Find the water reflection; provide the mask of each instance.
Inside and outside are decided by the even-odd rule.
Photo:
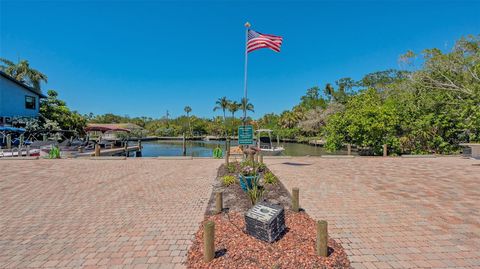
[[[160,140],[158,141],[146,141],[142,143],[144,147],[141,154],[145,157],[172,156],[182,156],[182,141],[170,141]],[[333,153],[326,152],[324,148],[319,146],[315,147],[310,145],[297,143],[279,143],[285,147],[285,151],[283,155],[292,156],[317,156],[329,154],[346,154],[346,151],[340,151]],[[187,156],[200,157],[212,157],[212,151],[216,146],[224,147],[224,141],[187,141]],[[237,145],[236,141],[232,141],[231,146]]]

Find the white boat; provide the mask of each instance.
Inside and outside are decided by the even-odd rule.
[[[8,158],[9,157],[18,157],[19,155],[19,150],[17,149],[13,149],[15,150],[0,150],[0,157],[4,157]],[[27,156],[40,156],[40,150],[38,149],[30,149],[28,153],[27,154],[27,150],[23,149],[20,153],[20,156],[24,157]]]
[[[268,129],[260,129],[256,131],[257,135],[257,146],[260,150],[263,155],[268,156],[276,156],[280,155],[285,151],[284,147],[278,146],[274,146],[272,142],[271,136],[272,130]],[[266,133],[269,135],[267,136],[262,136],[262,133]]]

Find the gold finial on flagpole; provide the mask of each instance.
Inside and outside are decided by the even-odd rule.
[[[245,24],[245,27],[248,28],[252,25],[247,21]]]

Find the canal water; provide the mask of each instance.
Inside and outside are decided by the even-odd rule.
[[[143,145],[142,156],[147,157],[170,156],[182,156],[182,141],[159,140],[157,141],[145,141],[141,144]],[[290,156],[314,156],[338,154],[346,154],[346,151],[340,151],[332,153],[326,152],[324,148],[319,146],[315,147],[307,144],[293,143],[282,143],[279,144],[285,148],[283,155]],[[225,141],[187,141],[187,156],[200,157],[211,157],[213,149],[219,146],[223,149]],[[235,146],[236,142],[232,141],[230,145]]]

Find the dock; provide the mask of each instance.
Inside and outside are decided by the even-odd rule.
[[[123,148],[100,149],[100,153],[99,156],[130,156],[130,152],[131,153],[135,154],[136,157],[141,157],[141,146],[137,145],[133,146],[130,146],[126,148],[122,147]],[[91,157],[96,156],[95,151],[91,152],[87,152],[79,153],[75,154],[75,157]]]

